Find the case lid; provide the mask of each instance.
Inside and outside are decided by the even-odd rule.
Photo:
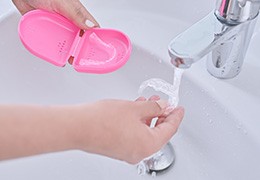
[[[21,19],[19,25],[19,35],[21,40],[25,46],[31,53],[57,66],[64,66],[68,60],[70,61],[76,70],[80,72],[99,73],[107,73],[116,70],[125,64],[130,57],[131,49],[131,43],[129,39],[126,35],[119,31],[111,29],[94,28],[86,31],[81,30],[71,22],[69,20],[58,14],[48,12],[40,10],[36,10],[26,13]]]

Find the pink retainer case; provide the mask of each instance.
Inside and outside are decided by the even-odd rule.
[[[31,53],[57,66],[65,66],[68,60],[78,72],[99,73],[106,73],[111,72],[119,68],[125,64],[129,58],[132,49],[130,40],[126,35],[119,31],[111,29],[95,28],[85,31],[81,30],[70,21],[59,14],[52,13],[40,10],[35,10],[25,14],[21,19],[19,25],[19,35],[21,40],[25,46]]]

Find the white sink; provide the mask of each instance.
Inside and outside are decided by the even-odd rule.
[[[109,27],[121,30],[130,36],[133,44],[133,50],[131,58],[125,66],[116,72],[104,75],[98,75],[78,73],[68,64],[63,68],[56,67],[30,54],[22,45],[17,35],[17,26],[20,16],[8,0],[1,0],[0,7],[0,103],[23,103],[58,104],[88,102],[106,98],[135,99],[140,85],[143,81],[152,78],[160,78],[172,83],[173,77],[173,70],[168,61],[167,46],[171,39],[212,10],[215,4],[214,0],[210,0],[211,6],[207,0],[190,1],[186,0],[181,1],[167,0],[163,1],[139,0],[124,1],[118,0],[105,1],[100,0],[90,1],[86,3],[91,11],[103,27]],[[260,176],[259,166],[260,158],[260,120],[259,116],[260,102],[260,84],[258,78],[260,74],[259,47],[260,43],[259,24],[257,24],[254,36],[247,55],[243,69],[240,75],[233,79],[223,81],[210,76],[205,67],[205,60],[202,60],[185,72],[180,90],[180,104],[186,108],[185,118],[178,132],[171,141],[175,149],[176,155],[175,165],[166,173],[156,177],[160,179],[197,180],[242,180],[246,179],[259,180]],[[71,179],[75,180],[98,179],[152,179],[148,176],[140,177],[137,173],[136,167],[119,161],[100,156],[77,151],[70,151],[0,162],[0,180],[26,180],[30,179],[47,180],[58,180]]]

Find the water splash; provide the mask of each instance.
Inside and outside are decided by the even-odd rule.
[[[137,171],[138,175],[142,176],[146,174],[148,170],[146,164],[145,165],[144,161],[141,161],[137,166]]]

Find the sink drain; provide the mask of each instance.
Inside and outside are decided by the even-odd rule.
[[[167,143],[162,149],[152,156],[142,161],[138,166],[138,172],[140,175],[145,174],[147,173],[152,175],[153,176],[164,173],[171,167],[172,167],[175,161],[175,152],[172,145],[169,143]]]

